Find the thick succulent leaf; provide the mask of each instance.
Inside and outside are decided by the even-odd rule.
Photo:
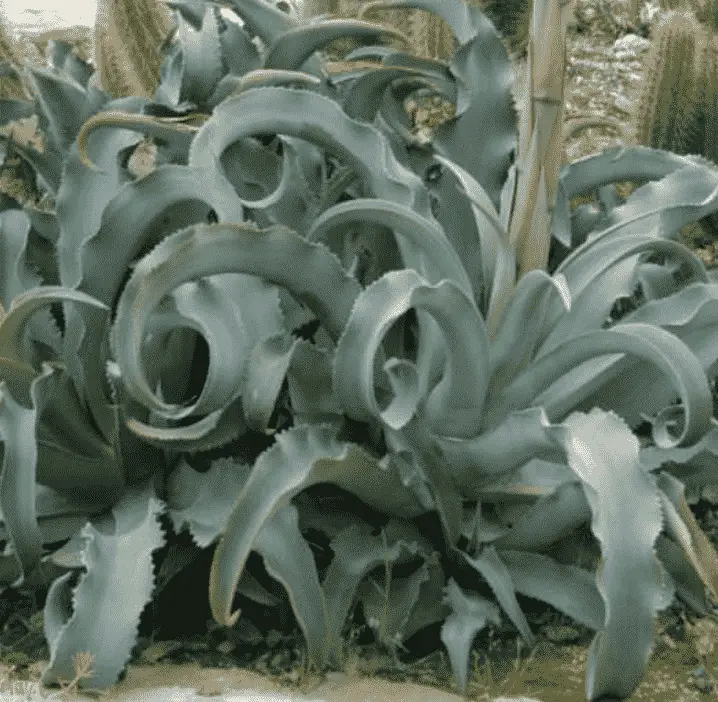
[[[15,154],[32,167],[45,189],[54,195],[60,184],[63,166],[64,152],[53,142],[47,139],[42,153],[29,144],[23,145],[13,143],[12,147]],[[2,134],[0,138],[0,142],[10,142],[10,136]]]
[[[572,300],[565,278],[561,273],[551,276],[541,270],[532,270],[521,278],[501,317],[491,345],[491,392],[498,392],[529,366],[535,355],[541,332],[543,331],[548,308],[553,299],[558,295],[566,310],[571,310]]]
[[[711,608],[706,594],[707,590],[703,582],[696,572],[695,568],[681,547],[672,540],[662,534],[656,540],[656,551],[662,563],[674,581],[677,597],[687,604],[696,612],[704,616],[708,615]]]
[[[26,67],[26,73],[34,91],[38,111],[41,115],[40,126],[50,139],[65,152],[71,146],[86,119],[90,116],[87,91],[82,86],[65,76],[45,68],[33,67],[29,63]]]
[[[701,529],[686,501],[684,495],[684,487],[681,482],[666,472],[661,472],[657,479],[665,520],[665,532],[678,543],[690,561],[691,565],[711,594],[715,598],[718,593],[718,554],[706,535]]]
[[[383,53],[377,54],[385,67],[404,67],[418,72],[432,84],[436,85],[438,92],[444,95],[449,102],[457,103],[457,80],[447,64],[443,61],[431,59],[401,52],[394,49],[390,49]]]
[[[84,304],[105,310],[109,309],[105,304],[82,292],[58,286],[43,286],[25,292],[14,297],[10,308],[0,322],[0,356],[11,359],[23,361],[22,341],[23,335],[33,314],[43,307],[52,303],[65,300]]]
[[[641,449],[641,464],[647,470],[653,471],[659,468],[663,467],[665,471],[677,475],[685,487],[687,504],[693,505],[701,498],[703,487],[715,483],[715,472],[714,468],[715,460],[718,455],[718,424],[714,421],[709,431],[702,437],[700,441],[689,447],[663,449],[655,446],[648,446]]]
[[[280,87],[263,87],[248,91],[225,101],[217,107],[212,116],[202,127],[191,144],[189,165],[213,165],[229,145],[245,137],[261,134],[273,133],[287,135],[310,141],[339,158],[362,178],[372,194],[411,207],[420,215],[432,218],[427,190],[416,176],[400,164],[393,155],[385,138],[376,128],[349,118],[334,101],[312,92]]]
[[[482,499],[481,490],[506,474],[519,468],[533,458],[548,460],[562,460],[562,456],[547,432],[550,425],[542,407],[529,407],[522,410],[511,412],[494,428],[484,431],[473,438],[463,439],[452,437],[435,437],[444,464],[452,480],[467,499]]]
[[[0,99],[0,126],[4,126],[11,122],[32,116],[34,113],[34,105],[32,101],[21,100],[17,99]]]
[[[425,9],[440,15],[449,23],[457,39],[457,49],[450,64],[450,71],[457,81],[456,117],[435,128],[432,144],[436,152],[450,159],[470,173],[480,182],[498,209],[500,193],[510,164],[511,152],[516,148],[516,114],[510,88],[513,81],[513,71],[504,45],[494,27],[478,7],[469,6],[460,0],[396,0],[391,6]],[[481,125],[481,148],[475,147],[477,125]]]
[[[309,666],[322,670],[326,667],[330,653],[330,639],[328,627],[328,608],[311,549],[299,530],[297,508],[289,502],[278,509],[265,521],[254,542],[253,548],[262,556],[267,573],[285,587],[298,624],[307,643],[307,659]]]
[[[496,209],[484,189],[472,175],[456,164],[439,155],[435,155],[436,160],[451,170],[458,180],[463,190],[470,201],[478,232],[482,267],[482,277],[483,293],[481,301],[481,308],[485,315],[490,332],[495,330],[504,307],[512,297],[516,280],[516,260],[515,253],[509,243],[507,230],[503,227]]]
[[[485,628],[490,621],[498,627],[501,623],[500,611],[497,606],[478,594],[465,595],[452,576],[448,581],[444,589],[444,602],[450,606],[452,611],[446,619],[441,629],[440,637],[448,652],[457,687],[461,692],[465,694],[467,684],[469,655],[475,636]]]
[[[342,410],[333,391],[331,378],[333,357],[333,353],[308,342],[300,338],[297,345],[290,348],[291,358],[287,375],[289,394],[293,414],[297,423],[321,423],[341,418]]]
[[[601,629],[605,620],[605,606],[595,581],[595,575],[584,569],[560,563],[545,555],[533,552],[501,549],[498,554],[506,569],[517,592],[548,603],[581,624],[595,630]]]
[[[611,407],[634,428],[644,419],[656,413],[677,399],[676,389],[662,382],[660,370],[628,356],[610,358],[576,370],[584,380],[580,403],[576,405],[576,381],[568,375],[552,388],[550,399],[541,398],[548,412],[554,417],[567,406],[566,399],[579,409],[588,409],[594,406]],[[718,359],[716,340],[713,330],[718,309],[714,299],[718,291],[714,284],[692,283],[670,297],[648,302],[622,319],[620,323],[646,323],[660,327],[671,333],[688,345],[710,377]],[[654,388],[648,395],[640,390],[647,387]]]
[[[89,152],[94,150],[89,148],[89,138],[95,131],[103,129],[120,129],[136,131],[156,140],[164,155],[165,160],[171,163],[186,163],[189,145],[199,128],[184,122],[198,118],[195,114],[178,117],[162,117],[129,113],[121,110],[108,110],[94,115],[85,121],[77,137],[77,148],[83,164],[96,172],[104,170],[96,160],[89,159]],[[95,140],[105,149],[105,140]],[[109,167],[117,167],[113,164]]]
[[[359,20],[339,18],[304,24],[286,31],[272,44],[264,60],[264,67],[270,69],[298,70],[310,58],[314,52],[322,50],[326,45],[338,39],[348,38],[362,40],[376,40],[385,35],[397,39],[401,39],[408,44],[408,38],[401,32],[394,28]]]
[[[289,15],[274,7],[264,0],[227,0],[226,4],[244,21],[245,31],[250,31],[254,35],[258,36],[266,46],[272,46],[282,34],[297,26],[298,22]]]
[[[609,148],[599,154],[588,156],[563,166],[559,178],[553,217],[553,235],[564,246],[571,247],[580,243],[572,239],[569,221],[570,217],[570,201],[578,195],[597,190],[606,184],[627,181],[641,182],[648,180],[658,180],[691,163],[690,157],[678,155],[667,151],[636,145]],[[645,221],[640,231],[645,232]]]
[[[538,494],[538,498],[513,519],[511,529],[491,542],[502,551],[506,549],[540,551],[565,538],[590,519],[591,514],[582,487],[566,464],[553,464],[558,474],[554,479],[545,469],[546,462],[540,462],[534,459],[515,472],[506,480],[489,485],[481,490],[482,500],[495,503],[505,496],[526,496],[530,499]],[[532,470],[534,465],[543,470]]]
[[[209,470],[204,473],[198,473],[182,460],[169,476],[167,483],[167,513],[173,524],[175,533],[180,533],[186,524],[194,543],[202,549],[206,548],[221,535],[238,496],[242,492],[251,472],[251,466],[243,464],[229,458],[221,458],[211,462]]]
[[[262,64],[262,59],[259,51],[252,41],[250,36],[245,29],[235,22],[227,21],[220,35],[220,40],[223,60],[230,75],[240,76],[260,68]],[[214,107],[210,99],[209,104]]]
[[[333,651],[338,653],[341,646],[341,632],[357,592],[366,593],[366,576],[379,566],[383,566],[387,575],[380,598],[381,615],[372,623],[372,606],[378,598],[365,594],[361,600],[370,607],[364,613],[373,629],[379,629],[379,641],[393,649],[404,637],[404,629],[418,600],[420,585],[429,578],[426,563],[433,553],[432,545],[412,526],[391,519],[380,536],[372,536],[370,529],[353,524],[335,536],[329,544],[335,555],[328,567],[322,584],[326,599],[328,627]],[[416,569],[414,577],[391,579],[391,569],[394,564],[403,562],[418,554],[424,558],[423,568]]]
[[[296,351],[302,340],[292,338],[285,330],[258,341],[251,350],[251,356],[248,360],[245,379],[242,388],[242,395],[245,399],[244,404],[244,412],[247,423],[252,429],[268,434],[272,433],[268,426],[280,392]]]
[[[718,211],[718,167],[688,161],[689,163],[672,171],[659,180],[649,182],[632,192],[625,204],[611,210],[607,213],[605,229],[596,235],[597,240],[602,240],[606,237],[624,236],[633,233],[649,231],[658,225],[658,236],[670,239],[677,239],[680,230],[684,225]]]
[[[360,121],[373,122],[381,106],[384,93],[393,81],[422,75],[420,71],[400,66],[382,67],[364,73],[360,76],[351,81],[342,103],[344,111],[351,117]],[[424,79],[421,83],[426,86],[428,82]]]
[[[327,235],[337,233],[349,223],[360,221],[370,222],[388,227],[401,236],[410,240],[412,244],[421,250],[421,256],[427,263],[425,276],[429,282],[437,283],[446,279],[454,281],[470,299],[473,299],[473,291],[462,262],[440,226],[435,221],[421,217],[408,207],[398,203],[376,198],[359,198],[332,206],[315,219],[306,237],[314,241],[326,239]]]
[[[529,648],[533,648],[535,644],[535,638],[521,609],[515,595],[515,588],[508,570],[492,545],[488,545],[483,547],[477,557],[472,557],[465,553],[464,560],[483,577],[491,588],[499,603],[517,628],[526,644]]]
[[[75,54],[71,43],[60,40],[50,40],[48,43],[47,53],[51,65],[59,71],[63,72],[73,79],[83,87],[87,88],[88,82],[95,70],[92,65]]]
[[[629,353],[651,362],[670,378],[682,401],[682,407],[666,407],[654,418],[653,437],[655,444],[665,448],[695,443],[710,429],[713,401],[705,373],[699,361],[686,344],[672,334],[652,325],[636,323],[618,325],[610,329],[589,332],[573,338],[555,349],[553,353],[536,360],[522,373],[499,393],[490,397],[491,404],[487,411],[486,421],[488,426],[494,426],[510,412],[533,404],[536,397],[564,374],[588,359],[610,353]],[[676,419],[680,420],[677,435],[669,429]]]
[[[228,97],[254,87],[279,85],[300,86],[321,85],[321,80],[315,76],[299,71],[262,68],[250,71],[240,76],[232,74],[224,76],[217,85],[213,94],[207,103],[214,107]]]
[[[39,529],[35,508],[36,490],[37,449],[36,436],[36,412],[17,403],[11,395],[5,381],[0,381],[0,435],[3,441],[2,470],[0,477],[0,503],[6,530],[12,541],[17,562],[20,568],[20,577],[13,583],[13,587],[19,587],[40,565],[40,560],[43,554],[41,533]],[[40,376],[32,383],[30,391],[34,401]]]
[[[253,89],[220,104],[192,142],[189,164],[213,167],[230,144],[256,133],[281,133],[316,143],[357,172],[371,194],[409,206],[422,216],[433,220],[428,193],[419,179],[395,159],[385,138],[373,127],[349,118],[334,101],[307,91],[273,87]],[[438,341],[439,331],[435,323],[422,312],[419,316],[421,331],[419,343],[420,370],[423,384],[433,379],[441,366],[443,350]],[[426,267],[419,252],[407,241],[398,241],[406,266],[424,273]]]
[[[445,280],[432,286],[412,269],[388,273],[367,288],[358,298],[337,346],[333,372],[333,384],[339,401],[349,416],[360,420],[372,416],[380,416],[383,422],[394,430],[401,429],[413,416],[427,389],[419,381],[416,364],[391,358],[384,366],[395,395],[388,407],[381,409],[375,395],[372,370],[383,335],[397,319],[413,307],[425,310],[439,323],[446,346],[446,370],[440,383],[432,389],[426,400],[426,417],[433,430],[438,434],[464,437],[475,436],[479,430],[489,378],[488,374],[489,344],[484,321],[471,301],[453,282]]]
[[[302,425],[277,434],[275,443],[259,456],[242,492],[238,497],[215,553],[210,572],[210,604],[214,618],[226,626],[233,626],[242,611],[231,612],[236,587],[258,533],[265,521],[298,493],[316,483],[330,482],[356,495],[366,504],[391,514],[407,516],[422,513],[423,509],[414,500],[410,492],[405,490],[397,476],[384,471],[376,461],[355,444],[340,442],[336,439],[337,427],[324,425]]]
[[[177,419],[191,414],[192,409],[159,401],[151,391],[141,367],[141,352],[144,330],[153,311],[165,295],[183,282],[218,273],[246,273],[285,287],[311,307],[332,337],[336,339],[343,329],[360,288],[357,282],[343,271],[336,257],[321,245],[308,242],[283,226],[261,231],[249,224],[194,225],[169,237],[138,263],[117,304],[117,313],[111,336],[112,349],[129,392],[140,402]],[[306,276],[307,265],[312,267],[313,275]],[[238,381],[228,377],[229,384]]]
[[[111,132],[91,134],[88,139],[92,144],[92,153],[100,170],[90,169],[84,164],[76,144],[69,152],[65,164],[62,181],[56,196],[57,219],[60,226],[60,234],[57,244],[58,269],[61,283],[72,288],[80,281],[80,259],[81,245],[98,231],[104,209],[114,196],[125,180],[123,173],[117,166],[120,150],[139,143],[140,137],[125,130],[115,130]]]
[[[196,31],[201,30],[203,19],[208,8],[208,4],[203,0],[158,0],[169,7],[178,11],[182,19],[189,23]]]
[[[565,448],[569,465],[582,481],[593,515],[591,529],[601,546],[602,559],[597,572],[598,589],[606,605],[604,628],[598,632],[589,649],[585,692],[590,700],[605,696],[629,697],[641,680],[650,653],[655,612],[669,606],[674,596],[672,582],[655,554],[654,543],[663,525],[661,506],[654,477],[640,469],[638,440],[615,414],[596,409],[586,415],[575,412],[556,428],[555,438]]]
[[[583,255],[565,261],[557,268],[556,273],[562,275],[571,298],[571,309],[567,311],[555,300],[551,302],[543,330],[539,332],[540,346],[535,357],[540,358],[552,352],[561,344],[584,331],[601,328],[618,298],[631,296],[636,284],[636,274],[640,255],[662,254],[684,268],[687,279],[708,282],[705,266],[695,254],[682,244],[647,234],[623,237],[617,241],[608,241],[596,246],[586,245]]]
[[[159,167],[142,179],[126,184],[104,208],[100,227],[94,235],[84,241],[80,254],[80,278],[77,287],[109,305],[113,304],[130,263],[142,250],[157,242],[159,238],[193,222],[204,221],[209,211],[214,211],[219,221],[233,221],[243,219],[243,206],[226,180],[218,178],[215,171],[168,165]],[[107,438],[112,431],[105,394],[103,341],[106,333],[106,318],[98,314],[90,314],[84,322],[75,315],[68,315],[65,337],[66,360],[81,394],[85,396],[96,420]],[[109,260],[116,262],[108,272],[105,262]]]
[[[147,424],[134,417],[126,418],[126,427],[144,442],[159,448],[173,451],[194,453],[212,450],[228,444],[247,432],[248,428],[245,421],[241,397],[221,409],[211,413],[189,426],[165,427],[157,426],[157,422],[162,422],[162,418],[153,417],[155,424]]]
[[[177,20],[177,32],[181,47],[182,64],[179,100],[203,104],[212,93],[225,72],[222,57],[222,48],[219,36],[219,8],[207,4],[204,15],[201,30],[196,30],[180,16]]]
[[[87,571],[80,575],[78,586],[72,590],[70,572],[54,581],[48,592],[44,613],[45,635],[50,652],[50,661],[41,678],[44,685],[57,684],[60,679],[70,680],[74,678],[73,656],[78,652],[89,650],[95,657],[92,673],[83,679],[80,685],[92,688],[107,688],[115,684],[131,656],[132,649],[136,642],[141,613],[151,597],[154,584],[152,552],[163,546],[165,541],[158,517],[163,507],[153,495],[154,489],[151,482],[130,489],[113,508],[111,517],[96,525],[87,523],[80,535],[85,541],[81,562]]]
[[[432,435],[424,418],[416,416],[402,430],[396,431],[389,428],[385,429],[386,444],[393,453],[405,452],[411,462],[411,471],[417,478],[406,480],[406,471],[399,469],[398,473],[402,476],[402,483],[409,488],[424,509],[435,509],[441,526],[445,549],[450,552],[457,550],[456,545],[461,535],[463,516],[463,510],[461,494],[451,475],[447,472],[440,453],[432,439]],[[381,460],[391,466],[393,461],[387,461],[386,458]]]
[[[0,213],[0,302],[4,309],[8,309],[16,296],[41,285],[43,281],[35,272],[28,258],[30,251],[30,220],[26,213],[20,210],[11,210]],[[31,319],[28,325],[28,342],[32,340],[41,342],[47,346],[57,355],[61,352],[62,338],[48,309],[43,311]],[[32,365],[36,365],[37,359],[28,345],[24,356]]]

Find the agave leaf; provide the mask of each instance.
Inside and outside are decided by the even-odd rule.
[[[321,240],[350,223],[356,221],[368,221],[388,227],[409,240],[417,247],[423,249],[423,258],[431,263],[426,276],[427,280],[437,283],[444,279],[453,280],[469,298],[473,299],[473,292],[462,262],[449,242],[443,230],[435,222],[421,217],[404,205],[377,198],[360,198],[351,201],[339,203],[328,209],[315,219],[307,235],[308,240]]]
[[[59,71],[65,73],[72,78],[84,88],[88,88],[88,82],[94,72],[94,67],[89,63],[74,53],[73,46],[71,43],[60,40],[50,40],[48,43],[48,57],[51,65]]]
[[[575,196],[595,190],[606,184],[625,181],[634,181],[638,182],[661,179],[674,171],[691,163],[689,157],[643,146],[632,145],[615,147],[604,150],[601,154],[588,156],[563,166],[559,178],[553,217],[553,236],[562,244],[567,247],[575,246],[578,242],[573,240],[569,223],[570,215],[570,202]],[[645,233],[643,223],[641,231]]]
[[[101,226],[95,235],[86,240],[81,250],[81,277],[77,287],[109,305],[113,304],[129,264],[138,253],[161,237],[188,223],[205,219],[208,211],[213,210],[220,221],[242,219],[243,209],[235,193],[226,181],[217,179],[215,173],[186,167],[165,165],[159,167],[145,177],[122,187],[103,211]],[[88,315],[84,322],[68,314],[65,336],[66,359],[81,395],[86,398],[95,418],[107,438],[114,432],[105,394],[103,343],[105,339],[106,319],[98,315]],[[108,260],[117,262],[109,272],[103,262]],[[83,363],[73,367],[73,358],[81,358]]]
[[[501,623],[500,611],[497,606],[483,597],[476,594],[466,595],[451,576],[444,588],[444,602],[450,606],[452,610],[442,626],[440,634],[441,639],[448,652],[457,687],[460,691],[465,692],[467,684],[469,654],[476,634],[483,630],[489,621],[498,627]]]
[[[595,409],[589,414],[574,413],[565,420],[555,435],[566,451],[569,465],[582,481],[593,516],[591,528],[601,547],[603,556],[597,572],[598,589],[606,605],[604,628],[599,631],[589,647],[586,684],[587,695],[591,700],[605,695],[629,697],[641,680],[650,652],[655,612],[669,606],[674,596],[672,581],[654,553],[654,543],[664,524],[655,479],[639,468],[638,442],[625,424],[614,414]]]
[[[483,320],[470,300],[452,281],[444,280],[431,286],[412,269],[388,273],[370,286],[358,297],[338,344],[333,369],[333,385],[340,403],[348,415],[356,419],[379,415],[385,424],[395,430],[402,428],[412,417],[427,389],[419,380],[415,364],[392,359],[384,365],[395,395],[388,407],[380,409],[374,393],[372,369],[383,334],[408,309],[415,306],[430,313],[440,325],[447,350],[447,363],[443,378],[427,397],[425,413],[432,428],[438,434],[465,437],[474,436],[478,433],[489,379],[486,366],[476,360],[489,358],[488,338]]]
[[[34,106],[32,101],[15,99],[0,99],[0,126],[4,126],[11,122],[32,116],[34,113]],[[6,138],[8,136],[2,135]]]
[[[636,231],[636,227],[640,226],[644,231],[658,225],[659,229],[659,236],[669,239],[676,239],[681,228],[686,224],[718,211],[718,168],[700,163],[690,163],[680,168],[677,168],[659,180],[647,183],[636,189],[624,204],[607,212],[605,233],[610,230],[610,234],[600,233],[598,237],[625,235]]]
[[[227,67],[228,75],[240,76],[261,68],[262,64],[262,59],[258,50],[245,29],[235,22],[227,21],[219,36],[222,49],[222,58]],[[215,106],[209,101],[210,106]]]
[[[554,300],[547,314],[546,323],[540,334],[540,343],[536,356],[540,358],[550,353],[560,344],[582,332],[600,328],[604,323],[617,299],[631,295],[636,285],[636,270],[639,260],[637,254],[651,253],[661,254],[683,266],[688,278],[706,283],[708,279],[704,265],[698,257],[682,244],[646,234],[627,237],[600,245],[586,247],[583,256],[566,260],[556,269],[556,273],[563,276],[572,301],[570,310],[561,309]]]
[[[172,522],[175,533],[180,533],[186,524],[194,543],[204,550],[221,535],[238,496],[242,491],[250,475],[251,467],[230,458],[221,458],[211,462],[209,471],[201,474],[194,470],[182,459],[179,464],[169,475],[167,483],[167,495],[168,515]]]
[[[402,487],[398,477],[381,469],[377,462],[356,445],[336,441],[336,427],[302,425],[277,434],[275,443],[259,456],[226,524],[225,532],[215,551],[210,573],[210,604],[214,618],[228,627],[234,625],[242,611],[230,612],[237,583],[245,566],[247,558],[259,531],[267,519],[302,490],[319,482],[331,482],[355,494],[368,505],[391,514],[404,515],[421,513],[422,509]]]
[[[118,302],[116,319],[111,336],[112,349],[128,391],[149,408],[160,410],[168,417],[178,419],[192,414],[193,406],[183,407],[158,401],[149,387],[141,367],[140,352],[145,327],[153,311],[165,294],[184,282],[198,277],[223,273],[245,272],[286,287],[311,307],[334,339],[340,334],[360,287],[356,281],[345,274],[336,258],[322,246],[308,242],[284,227],[261,230],[247,224],[219,224],[215,225],[194,225],[169,237],[138,263]],[[313,276],[305,276],[305,269],[298,263],[303,259],[311,262]],[[237,383],[239,379],[225,378],[229,384]]]
[[[178,11],[183,20],[187,21],[197,32],[201,29],[208,5],[204,0],[158,0],[158,2]]]
[[[580,526],[591,518],[590,508],[580,483],[566,465],[555,464],[560,475],[549,492],[540,496],[513,521],[510,530],[492,541],[493,545],[500,549],[502,559],[507,549],[534,551],[545,550],[553,544],[569,536]],[[541,462],[533,460],[507,477],[514,480],[514,484],[502,480],[500,484],[489,485],[481,489],[481,499],[495,503],[500,489],[533,488],[532,492],[538,492],[549,479],[545,474],[533,477],[539,471],[528,471],[531,466]]]
[[[289,394],[293,415],[298,423],[323,423],[342,416],[342,410],[333,391],[331,378],[333,353],[299,338],[299,343],[291,349],[291,360],[287,376]]]
[[[321,80],[315,76],[300,71],[280,69],[269,69],[263,68],[249,71],[241,75],[228,74],[219,81],[212,96],[207,103],[214,107],[228,97],[254,87],[297,84],[302,85],[321,85]]]
[[[91,114],[87,90],[73,80],[44,68],[34,67],[27,64],[26,73],[33,89],[40,118],[39,126],[52,141],[65,152],[70,147],[85,121]]]
[[[177,19],[177,32],[181,47],[182,65],[178,101],[189,101],[199,105],[205,103],[226,71],[222,59],[222,46],[220,41],[219,8],[207,4],[200,30],[196,30],[180,15]]]
[[[564,565],[543,554],[524,551],[500,549],[497,554],[505,567],[517,592],[530,597],[546,602],[585,626],[597,631],[602,628],[605,617],[605,605],[595,581],[595,575],[584,569],[571,565]]]
[[[75,671],[73,656],[78,651],[90,650],[96,656],[90,673],[83,684],[95,688],[107,688],[115,684],[131,656],[131,651],[136,641],[141,613],[151,596],[153,588],[152,552],[164,545],[165,539],[158,517],[163,507],[154,496],[151,481],[130,489],[113,508],[111,518],[104,521],[102,531],[89,522],[80,533],[85,542],[81,559],[87,572],[81,574],[76,589],[70,585],[71,572],[56,579],[49,588],[44,613],[44,626],[50,652],[50,661],[41,678],[44,685],[58,683],[60,679],[72,679]],[[123,575],[132,572],[131,586]],[[108,629],[106,622],[111,619],[114,625]],[[71,602],[74,607],[70,614],[67,604]]]
[[[379,565],[389,569],[396,563],[401,563],[418,554],[428,560],[434,549],[413,525],[407,525],[391,519],[380,536],[372,536],[369,527],[353,524],[340,532],[330,541],[330,547],[335,555],[327,569],[322,586],[326,598],[328,630],[334,653],[338,653],[341,647],[341,632],[357,592],[366,589],[360,587],[368,574]],[[397,644],[396,634],[401,634],[417,602],[420,587],[425,571],[419,568],[419,579],[409,583],[409,587],[403,587],[409,579],[394,579],[385,583],[385,591],[380,597],[381,621],[380,640],[392,648]],[[361,599],[370,606],[365,615],[371,623],[371,606],[377,599],[366,595]],[[390,608],[389,602],[398,606]]]
[[[309,665],[321,670],[325,668],[330,654],[330,639],[328,633],[327,605],[311,549],[299,530],[297,508],[289,502],[274,512],[264,523],[255,540],[253,547],[262,557],[268,574],[283,585],[287,591],[293,612],[307,643],[307,658]]]
[[[491,392],[498,392],[521,372],[527,368],[536,355],[536,348],[546,324],[547,311],[551,302],[558,295],[567,310],[571,310],[572,300],[565,278],[561,272],[552,277],[540,269],[529,272],[521,278],[515,291],[503,313],[491,345]]]
[[[696,443],[711,426],[712,398],[705,373],[699,361],[687,345],[668,332],[648,324],[635,323],[617,325],[611,329],[589,332],[573,338],[555,349],[553,353],[536,360],[500,393],[492,397],[486,420],[488,426],[494,426],[511,411],[529,406],[544,389],[566,372],[592,357],[610,353],[626,352],[652,362],[670,377],[681,398],[682,404],[679,414],[683,418],[677,436],[668,429],[675,420],[671,415],[673,411],[666,407],[654,420],[653,437],[656,444],[665,448]]]
[[[694,570],[715,599],[718,593],[718,554],[713,546],[698,524],[684,497],[684,487],[681,481],[662,471],[658,478],[663,509],[665,515],[666,531],[681,547],[693,566]]]
[[[196,115],[188,115],[178,118],[167,118],[129,113],[117,110],[109,110],[94,115],[85,121],[77,137],[77,146],[80,157],[84,165],[96,171],[100,170],[88,156],[88,136],[99,129],[107,128],[114,129],[125,129],[143,133],[147,136],[157,140],[163,148],[166,158],[172,163],[186,163],[186,160],[190,142],[198,130],[196,126],[181,123],[187,120],[193,119]],[[103,139],[102,144],[106,149],[106,143]]]
[[[408,45],[410,40],[397,29],[364,21],[339,18],[341,19],[329,19],[299,26],[285,31],[271,46],[265,59],[264,67],[293,70],[299,70],[312,54],[337,39],[348,38],[375,40],[384,35],[402,40]]]
[[[14,297],[11,307],[0,323],[0,355],[10,359],[23,360],[22,339],[29,320],[37,310],[53,302],[64,300],[83,303],[87,305],[107,310],[107,305],[84,293],[59,286],[43,286],[25,292]]]
[[[17,295],[28,291],[42,284],[42,279],[35,272],[28,259],[30,244],[30,220],[26,213],[20,210],[12,210],[0,213],[0,302],[6,310]],[[49,310],[43,310],[41,315],[32,318],[29,323],[28,341],[39,341],[46,345],[57,355],[61,352],[62,339]],[[29,347],[24,357],[34,366],[38,359]]]
[[[392,67],[382,67],[365,73],[351,81],[342,103],[344,111],[351,117],[360,121],[373,122],[380,107],[383,95],[392,82],[398,79],[416,76],[421,76],[421,72],[414,69],[398,66]],[[426,85],[431,85],[427,80],[421,82]]]
[[[20,570],[19,577],[12,585],[17,588],[39,567],[42,554],[42,536],[39,528],[35,508],[37,456],[36,431],[36,412],[17,403],[11,395],[5,381],[0,381],[0,432],[3,442],[0,503],[6,530],[12,541],[16,560]],[[30,393],[34,399],[40,375],[31,384]]]
[[[488,545],[482,548],[478,556],[472,558],[468,554],[464,554],[465,561],[485,579],[494,593],[499,603],[517,628],[529,648],[533,648],[536,642],[532,632],[515,596],[515,589],[508,570],[492,545]]]
[[[242,404],[243,399],[239,398],[222,409],[211,413],[189,426],[165,427],[144,423],[133,417],[126,419],[126,427],[146,443],[160,448],[173,451],[194,453],[208,451],[225,445],[234,440],[247,431]]]

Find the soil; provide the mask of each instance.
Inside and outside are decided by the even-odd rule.
[[[296,636],[278,635],[273,649],[242,653],[227,633],[208,624],[203,633],[190,637],[153,630],[136,645],[126,677],[106,698],[113,701],[124,691],[150,690],[165,686],[183,685],[197,688],[201,695],[219,694],[230,689],[291,690],[297,694],[328,700],[390,700],[407,699],[458,700],[447,655],[440,645],[416,660],[406,660],[400,666],[359,627],[351,628],[345,670],[322,676],[303,674],[301,639]],[[490,627],[476,637],[471,658],[468,697],[473,700],[490,700],[498,696],[525,696],[544,701],[584,700],[587,648],[594,634],[547,605],[518,596],[538,644],[532,651],[524,651],[512,626]],[[643,52],[619,58],[611,50],[616,40],[629,32],[647,34],[647,27],[631,26],[626,17],[626,3],[619,0],[577,0],[576,21],[569,30],[568,47],[569,62],[566,95],[566,118],[590,115],[609,116],[627,124],[644,77]],[[678,601],[657,617],[653,651],[644,678],[632,700],[687,702],[717,695],[713,682],[718,674],[718,655],[713,646],[718,637],[718,607],[713,606],[707,616],[697,616]],[[42,603],[7,591],[0,599],[0,672],[7,671],[9,681],[38,680],[49,656],[42,629]],[[566,143],[566,162],[625,142],[607,127],[588,129]],[[711,267],[715,266],[716,236],[707,236],[702,227],[685,227],[681,238]],[[702,498],[693,508],[694,515],[714,547],[718,547],[718,510],[713,502]],[[515,63],[518,77],[525,75],[525,59]],[[632,189],[632,184],[624,184],[624,196]]]

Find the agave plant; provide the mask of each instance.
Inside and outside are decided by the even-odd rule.
[[[528,46],[530,100],[518,130],[506,47],[481,10],[457,0],[401,0],[390,7],[435,11],[453,30],[458,48],[450,62],[420,58],[376,43],[388,29],[362,20],[300,20],[263,0],[227,0],[245,26],[225,21],[213,2],[173,0],[176,36],[168,47],[155,96],[111,98],[77,61],[25,69],[35,102],[13,101],[15,113],[37,114],[46,146],[15,147],[57,207],[43,212],[1,197],[0,430],[4,443],[0,496],[5,551],[0,558],[3,587],[49,588],[43,617],[51,656],[44,684],[70,677],[75,652],[90,650],[96,663],[86,685],[100,689],[116,682],[132,651],[143,607],[182,566],[170,550],[155,574],[151,554],[172,541],[161,526],[188,530],[198,550],[214,546],[208,593],[213,618],[248,640],[258,635],[241,611],[280,605],[248,560],[252,550],[261,556],[263,572],[280,581],[305,641],[308,668],[342,666],[344,624],[359,601],[379,641],[396,655],[411,636],[438,621],[459,689],[466,690],[468,655],[475,634],[505,614],[530,646],[535,641],[517,595],[543,600],[597,632],[587,658],[586,697],[630,696],[642,677],[651,646],[654,616],[678,596],[699,612],[718,588],[718,559],[687,506],[713,477],[710,461],[717,451],[711,385],[718,360],[718,290],[700,260],[676,240],[680,227],[717,210],[718,168],[704,159],[642,147],[613,149],[560,168],[566,3],[536,0]],[[456,115],[423,140],[411,133],[403,102],[422,92],[436,92],[456,104]],[[330,75],[316,52],[340,37],[365,43],[345,58],[357,67]],[[157,145],[155,169],[135,179],[127,162],[143,136]],[[587,523],[593,535],[593,567],[578,566],[573,532]],[[308,540],[308,531],[324,533],[333,556],[324,563]],[[572,197],[597,190],[601,204],[570,212]],[[623,203],[612,183],[628,180],[644,183]],[[382,595],[367,585],[387,567]],[[621,317],[615,303],[631,296],[637,303]]]

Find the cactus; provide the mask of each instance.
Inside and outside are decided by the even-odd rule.
[[[636,141],[640,144],[668,150],[681,155],[698,154],[718,164],[718,115],[715,108],[718,100],[718,36],[710,23],[701,23],[698,18],[709,19],[718,7],[716,0],[710,0],[697,9],[698,13],[669,11],[660,20],[654,31],[654,43],[647,60],[649,68],[644,89],[640,99],[636,116]],[[718,235],[718,217],[711,215],[696,223],[707,235]]]
[[[640,97],[635,122],[637,143],[683,154],[695,152],[698,136],[695,123],[698,88],[695,69],[697,48],[697,42],[704,33],[694,14],[680,11],[670,11],[661,17],[655,29],[653,45],[647,58],[648,69],[643,92]]]
[[[529,26],[532,10],[532,0],[469,0],[468,5],[478,5],[484,11],[502,36],[506,38],[510,50],[515,57],[521,57],[525,55],[528,46]]]
[[[26,58],[35,61],[40,59],[39,53],[29,41],[25,40],[15,39],[5,19],[0,14],[0,62],[8,62],[16,68],[21,69]],[[27,99],[31,94],[23,81],[23,75],[19,75],[20,80],[10,77],[0,77],[0,99]]]
[[[153,96],[159,82],[159,72],[163,57],[159,49],[172,28],[171,10],[156,0],[98,0],[95,25],[94,48],[94,60],[102,87],[115,97],[132,95]]]

